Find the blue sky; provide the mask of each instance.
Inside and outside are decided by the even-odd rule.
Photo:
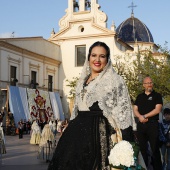
[[[15,37],[26,37],[43,36],[43,38],[48,39],[53,28],[57,33],[59,29],[58,24],[60,18],[65,15],[65,9],[67,9],[68,4],[68,0],[0,0],[0,37],[10,37],[13,31]],[[153,36],[155,44],[159,44],[164,47],[165,41],[169,42],[168,43],[168,47],[170,50],[170,19],[169,15],[170,7],[170,0],[162,0],[164,1],[156,0],[133,0],[133,2],[137,7],[134,8],[134,16],[143,22],[150,30]],[[131,8],[127,8],[132,4],[132,0],[98,0],[99,5],[101,6],[101,10],[105,12],[108,16],[108,26],[109,30],[113,20],[118,28],[119,24],[131,16]]]

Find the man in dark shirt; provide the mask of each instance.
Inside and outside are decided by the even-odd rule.
[[[144,93],[142,93],[138,95],[134,105],[134,113],[138,119],[139,121],[137,124],[137,136],[139,143],[141,152],[146,165],[146,166],[150,166],[148,164],[148,141],[149,143],[151,148],[153,161],[153,166],[154,170],[160,170],[162,169],[162,165],[160,152],[159,147],[159,134],[158,136],[159,130],[158,131],[159,125],[158,121],[159,117],[159,114],[161,111],[163,103],[161,94],[158,93],[153,90],[153,83],[151,78],[149,77],[145,77],[143,81],[143,86],[145,90]]]

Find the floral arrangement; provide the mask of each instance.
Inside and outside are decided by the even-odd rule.
[[[133,167],[137,167],[134,169],[138,170],[142,170],[145,168],[143,168],[139,165],[137,165],[137,160],[139,152],[139,146],[134,142],[130,142],[123,140],[121,141],[114,145],[115,146],[111,149],[109,157],[108,156],[110,166],[114,168],[121,169],[127,170],[126,169],[130,170],[132,166]]]
[[[118,166],[123,165],[127,167],[129,167],[133,165],[134,165],[134,160],[133,156],[134,152],[132,146],[129,142],[123,140],[119,142],[113,147],[113,148],[110,153],[109,158],[108,156],[109,160],[109,163],[113,165],[114,166]]]

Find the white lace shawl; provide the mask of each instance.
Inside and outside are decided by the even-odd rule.
[[[86,59],[86,61],[83,68],[82,73],[77,85],[76,92],[76,96],[75,98],[73,112],[70,119],[74,119],[77,115],[78,114],[77,110],[83,110],[79,108],[81,108],[83,102],[85,102],[86,107],[87,106],[86,110],[90,110],[88,108],[92,106],[93,104],[94,103],[98,101],[98,104],[100,108],[103,112],[103,114],[108,120],[112,127],[117,128],[124,129],[130,127],[128,126],[132,126],[134,131],[135,129],[136,131],[136,124],[134,120],[134,116],[130,99],[127,88],[124,81],[122,77],[117,74],[114,70],[111,63],[110,58],[107,64],[101,73],[99,73],[99,74],[95,80],[89,83],[85,97],[85,99],[82,99],[82,94],[83,84],[85,80],[90,73],[89,67],[89,63]]]

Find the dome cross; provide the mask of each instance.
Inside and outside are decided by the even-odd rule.
[[[134,16],[134,12],[133,12],[135,7],[136,7],[138,6],[134,5],[133,0],[130,6],[128,6],[129,9],[130,7],[132,11],[131,16]]]

